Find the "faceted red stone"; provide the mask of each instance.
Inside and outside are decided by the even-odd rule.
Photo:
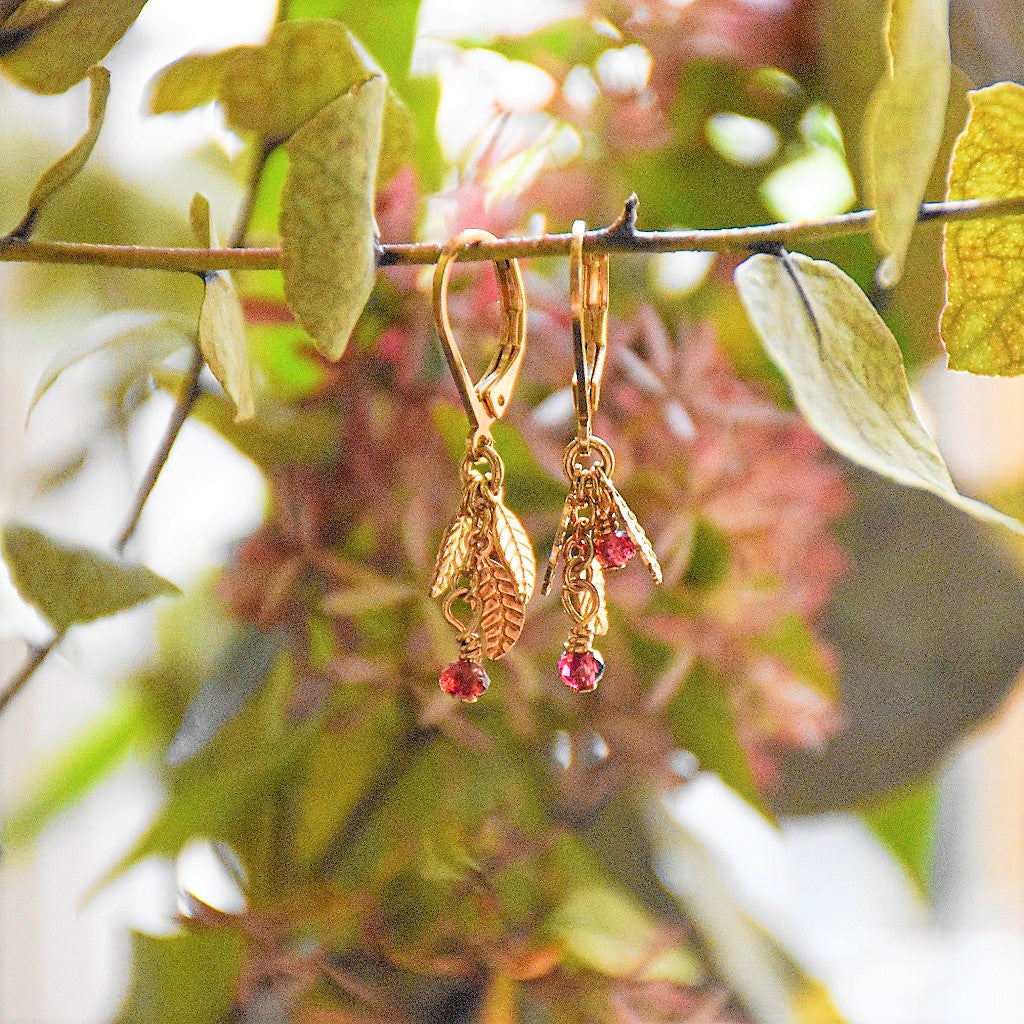
[[[574,692],[587,692],[595,690],[604,670],[604,663],[599,653],[594,651],[575,652],[565,651],[558,662],[558,671],[561,681]]]
[[[595,556],[603,568],[620,568],[626,565],[636,554],[636,545],[625,531],[619,530],[601,535],[595,542]]]
[[[486,691],[490,684],[489,676],[481,664],[467,660],[459,659],[450,664],[440,675],[439,684],[443,692],[467,702],[474,702]]]

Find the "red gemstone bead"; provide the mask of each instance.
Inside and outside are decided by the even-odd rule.
[[[603,568],[620,568],[626,565],[636,554],[636,545],[625,531],[619,530],[599,536],[595,543],[595,556]]]
[[[486,691],[490,684],[489,676],[481,664],[467,660],[459,659],[450,664],[440,675],[439,684],[443,692],[467,702],[474,702]]]
[[[575,652],[565,651],[558,661],[558,671],[561,681],[574,692],[587,692],[595,690],[604,670],[604,663],[599,653],[594,651]]]

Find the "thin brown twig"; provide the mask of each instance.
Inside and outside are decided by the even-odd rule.
[[[185,377],[184,386],[175,404],[165,432],[140,484],[125,522],[114,543],[114,550],[121,555],[138,527],[144,509],[182,429],[200,393],[200,376],[205,362],[197,343],[193,349],[192,358]]]
[[[632,196],[625,215],[609,226],[587,232],[583,247],[590,252],[650,254],[680,251],[745,252],[770,243],[794,245],[869,232],[875,214],[873,210],[857,211],[819,220],[714,229],[642,231],[635,226],[635,201]],[[181,248],[22,240],[0,237],[0,261],[86,265],[199,273],[215,270],[246,270],[279,269],[282,257],[280,248]],[[568,232],[533,236],[503,238],[493,242],[474,243],[460,259],[465,262],[568,255],[571,236]],[[961,200],[921,205],[918,223],[1024,215],[1024,197],[990,200]],[[389,243],[377,245],[379,266],[429,265],[437,262],[441,247],[438,243]]]
[[[65,632],[58,632],[42,645],[31,647],[21,667],[0,693],[0,714],[2,714],[8,705],[17,695],[63,638]]]
[[[276,147],[274,142],[264,141],[254,158],[244,194],[236,218],[235,224],[228,242],[228,248],[234,250],[244,248],[246,236],[258,196],[259,188],[267,162]]]

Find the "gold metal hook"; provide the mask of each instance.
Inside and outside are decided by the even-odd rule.
[[[436,266],[433,282],[433,305],[435,321],[440,341],[472,427],[470,447],[475,448],[482,439],[490,439],[491,427],[507,410],[525,354],[526,336],[526,310],[524,286],[518,260],[511,258],[495,261],[503,318],[497,353],[479,382],[474,384],[454,337],[449,316],[448,297],[451,273],[460,254],[475,243],[496,241],[495,235],[480,229],[467,229],[455,236],[443,247]]]
[[[570,294],[574,351],[576,368],[573,389],[578,418],[578,434],[581,439],[588,440],[591,436],[591,422],[600,402],[601,384],[606,357],[609,295],[609,270],[607,254],[587,255],[582,251],[587,227],[583,220],[573,222],[570,250]]]

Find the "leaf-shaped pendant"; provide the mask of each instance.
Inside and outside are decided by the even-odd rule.
[[[439,598],[451,588],[457,579],[468,567],[470,547],[470,541],[474,526],[474,519],[465,512],[460,512],[448,530],[439,550],[431,593],[432,597]]]
[[[573,499],[573,494],[570,490],[564,503],[562,513],[560,526],[555,536],[549,556],[544,575],[541,588],[541,594],[546,595],[550,592],[556,567],[563,548],[569,528]]]
[[[641,559],[649,571],[656,584],[661,584],[663,577],[662,570],[653,546],[636,517],[603,469],[600,474],[602,484],[626,530],[636,547]]]
[[[497,660],[503,657],[518,639],[525,623],[525,603],[520,594],[519,583],[508,566],[489,552],[478,557],[475,565],[477,582],[473,597],[478,606],[480,617],[479,627],[483,635],[485,655],[490,659]]]
[[[491,496],[492,507],[491,526],[491,536],[493,549],[505,563],[516,582],[520,598],[523,604],[529,601],[534,589],[536,580],[536,564],[534,552],[527,533],[515,513],[507,507],[499,497]]]

